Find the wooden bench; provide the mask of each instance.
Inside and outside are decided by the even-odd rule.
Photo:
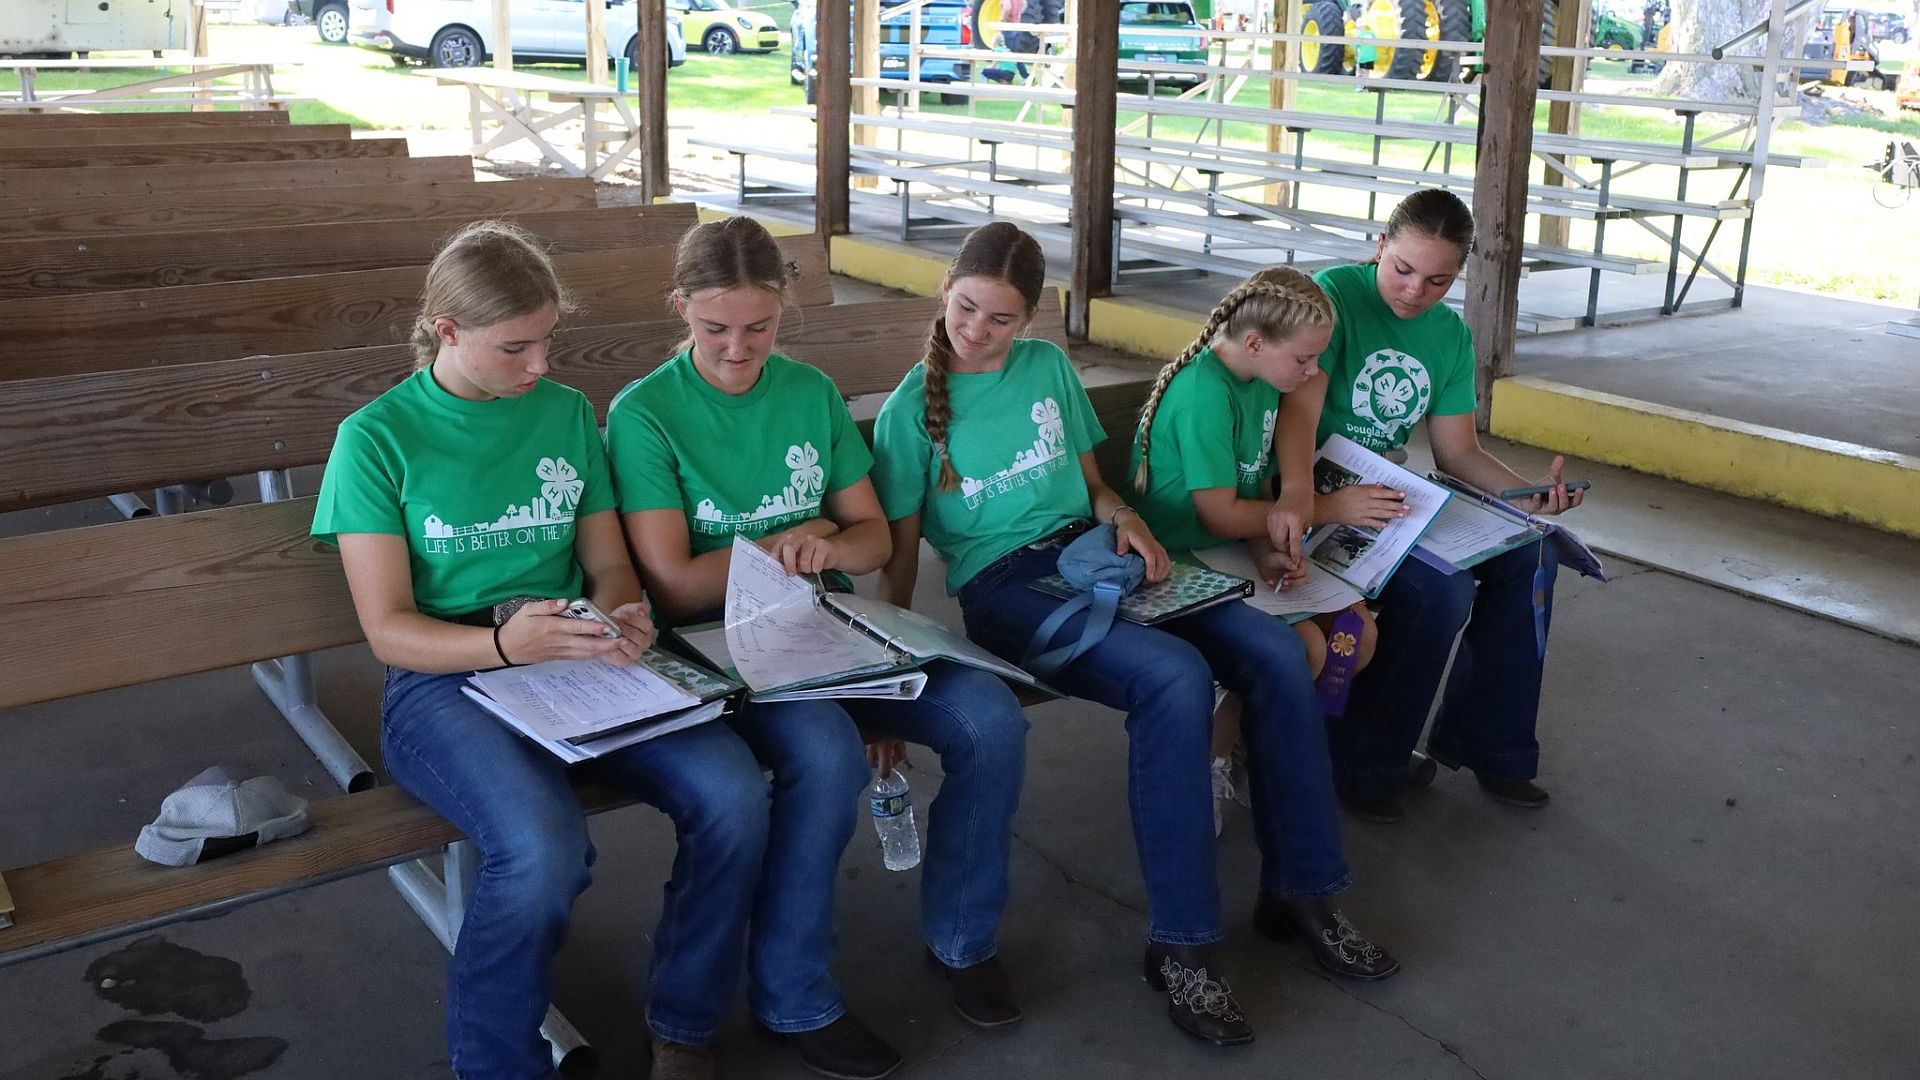
[[[35,147],[98,147],[128,145],[219,144],[312,140],[343,140],[352,138],[352,127],[347,124],[246,124],[219,128],[182,124],[169,124],[157,119],[152,124],[109,128],[44,126],[0,127],[0,149]]]
[[[272,86],[273,62],[202,57],[180,57],[138,66],[119,59],[95,58],[74,60],[0,59],[0,71],[13,70],[18,89],[9,95],[0,95],[0,110],[34,110],[133,106],[144,108],[167,104],[196,105],[215,103],[237,103],[253,109],[279,109],[292,99],[276,94]],[[145,71],[149,76],[92,89],[43,92],[37,87],[37,75],[43,71]],[[238,79],[239,86],[215,85]]]
[[[422,71],[442,85],[463,85],[468,91],[473,156],[484,158],[497,149],[525,141],[568,175],[601,179],[618,169],[639,147],[643,133],[629,95],[610,86],[584,83],[516,71],[501,71],[489,67]],[[580,161],[555,146],[548,133],[575,119],[582,124]],[[611,124],[599,114],[602,105],[613,109]],[[611,150],[602,150],[605,143],[615,144]]]
[[[227,229],[195,233],[189,240],[176,231],[93,236],[80,239],[41,239],[0,241],[0,300],[301,276],[428,264],[450,234],[465,221],[426,217],[407,220]],[[555,254],[671,246],[696,222],[694,208],[681,203],[648,206],[521,213],[509,209],[496,215],[526,226]]]
[[[144,233],[198,231],[266,226],[296,226],[356,222],[462,218],[475,220],[511,212],[547,212],[595,208],[597,199],[592,181],[569,179],[450,181],[319,188],[299,192],[297,196],[274,188],[224,190],[215,195],[197,192],[157,192],[132,196],[108,195],[0,199],[0,243],[29,239],[74,239]]]
[[[0,301],[0,339],[10,342],[11,355],[0,380],[200,362],[208,360],[405,342],[411,334],[425,273],[424,265],[295,277]],[[580,307],[572,317],[575,326],[656,318],[666,310],[674,253],[670,248],[631,250],[618,248],[557,255],[554,264]],[[825,249],[816,236],[783,237],[780,245],[800,266],[795,302],[807,305],[833,302]]]
[[[290,126],[291,116],[283,110],[237,110],[198,112],[173,111],[129,113],[41,112],[0,112],[0,132],[43,130],[76,130],[141,129],[160,124],[208,129],[227,129],[256,126]]]
[[[6,148],[0,155],[0,170],[38,169],[107,168],[126,166],[196,166],[228,163],[369,158],[400,158],[409,156],[405,138],[340,138],[247,142],[206,142],[169,144],[113,144],[93,146],[35,146]]]
[[[419,158],[329,159],[298,161],[228,163],[200,166],[157,165],[108,168],[78,168],[0,169],[0,199],[119,195],[188,191],[208,192],[244,189],[280,188],[287,198],[302,198],[306,191],[353,185],[412,183],[438,181],[474,181],[475,175],[471,159],[462,155]]]

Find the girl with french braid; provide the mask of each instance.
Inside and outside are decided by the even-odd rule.
[[[1152,528],[1102,479],[1092,451],[1105,436],[1069,357],[1050,341],[1020,337],[1041,300],[1046,268],[1037,242],[1010,224],[998,222],[971,233],[949,268],[926,355],[888,399],[876,422],[874,481],[893,536],[892,556],[882,572],[885,598],[903,606],[912,600],[923,536],[947,564],[947,591],[957,594],[968,637],[1017,664],[1037,630],[1064,601],[1029,586],[1056,571],[1062,546],[1095,524],[1112,525],[1115,550],[1142,555],[1150,582],[1165,579],[1171,564]],[[1270,617],[1237,600],[1149,626],[1122,621],[1052,677],[1053,687],[1126,713],[1128,793],[1136,844],[1149,902],[1143,976],[1166,997],[1171,1023],[1191,1036],[1219,1045],[1248,1044],[1254,1034],[1222,973],[1215,947],[1225,937],[1217,882],[1208,767],[1215,680],[1247,695],[1265,862],[1262,926],[1279,935],[1306,924],[1344,973],[1376,978],[1397,968],[1392,960],[1354,932],[1327,901],[1350,883],[1334,825],[1322,721],[1300,641]],[[1082,612],[1058,627],[1052,640],[1078,640],[1087,619]]]

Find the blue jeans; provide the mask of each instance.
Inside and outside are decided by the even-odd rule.
[[[750,1004],[763,1025],[777,1032],[798,1032],[824,1027],[846,1012],[842,997],[828,970],[836,948],[832,905],[839,861],[867,805],[860,796],[871,780],[861,731],[925,745],[939,755],[945,779],[929,810],[921,887],[922,931],[927,946],[948,966],[968,966],[995,955],[998,922],[1008,899],[1011,828],[1024,775],[1027,721],[1011,691],[995,676],[958,664],[934,662],[923,695],[911,702],[832,700],[751,704],[734,720],[734,727],[773,774],[773,810],[769,841],[749,935]]]
[[[1222,940],[1209,770],[1215,681],[1245,697],[1243,725],[1257,837],[1263,856],[1262,888],[1290,897],[1325,897],[1341,892],[1352,883],[1341,849],[1322,717],[1300,639],[1282,623],[1240,602],[1232,601],[1150,628],[1118,620],[1102,641],[1063,670],[1053,682],[1061,690],[1125,711],[1129,741],[1128,790],[1134,834],[1149,900],[1149,939],[1166,944],[1206,945]],[[980,572],[958,594],[969,637],[1015,663],[1022,657],[1035,628],[1063,601],[1027,587],[1031,581],[1054,572],[1058,551],[1022,548]],[[1076,640],[1086,617],[1076,614],[1057,632],[1055,643]]]
[[[594,851],[564,763],[516,734],[461,693],[467,674],[433,675],[389,668],[383,704],[382,752],[395,783],[443,815],[470,838],[478,851],[478,869],[449,969],[446,1020],[452,1067],[463,1080],[522,1080],[556,1075],[539,1029],[551,995],[551,961],[562,944],[574,899],[587,887]],[[677,850],[656,934],[649,984],[648,1025],[655,1034],[679,1043],[709,1042],[730,1004],[740,964],[753,886],[765,849],[769,802],[766,785],[750,750],[724,724],[708,723],[653,739],[580,767],[667,813],[676,826]]]
[[[1539,748],[1535,733],[1544,663],[1537,646],[1533,604],[1534,571],[1545,561],[1544,613],[1550,624],[1556,555],[1550,539],[1513,550],[1465,571],[1447,575],[1411,557],[1401,565],[1382,593],[1377,648],[1371,664],[1356,677],[1345,718],[1328,721],[1337,784],[1358,798],[1391,795],[1403,786],[1409,755],[1419,742],[1457,635],[1461,643],[1427,744],[1438,753],[1490,778],[1524,780],[1537,776]]]

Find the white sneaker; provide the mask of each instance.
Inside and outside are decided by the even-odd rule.
[[[1214,831],[1217,838],[1222,833],[1224,820],[1224,809],[1227,801],[1238,801],[1233,780],[1233,765],[1229,757],[1216,757],[1211,760],[1211,784]]]

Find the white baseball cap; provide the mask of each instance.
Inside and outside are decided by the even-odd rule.
[[[308,826],[307,801],[290,794],[279,780],[265,775],[237,782],[224,767],[216,766],[203,771],[164,799],[158,818],[143,828],[135,844],[136,852],[150,861],[171,866],[187,866],[240,847],[256,846],[304,832]]]

